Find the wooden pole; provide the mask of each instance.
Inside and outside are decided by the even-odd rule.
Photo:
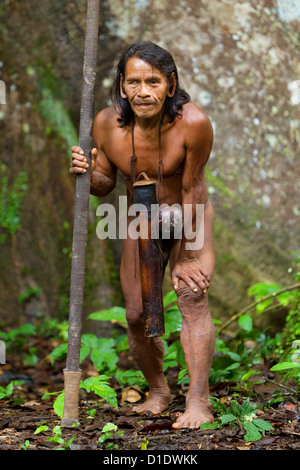
[[[87,0],[87,14],[83,72],[83,81],[79,136],[79,146],[83,149],[89,163],[89,167],[86,173],[76,176],[76,189],[74,217],[72,257],[68,339],[68,348],[66,366],[64,373],[65,388],[63,417],[61,423],[62,427],[71,427],[74,423],[78,423],[79,388],[81,376],[79,364],[81,342],[82,310],[84,294],[86,254],[86,248],[88,225],[90,183],[91,151],[93,139],[92,134],[94,115],[94,101],[98,37],[100,0]]]

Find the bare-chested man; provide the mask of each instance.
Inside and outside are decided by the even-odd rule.
[[[209,200],[204,175],[213,142],[212,126],[207,116],[191,101],[189,95],[179,86],[177,70],[172,57],[167,51],[150,42],[132,45],[119,59],[114,87],[114,105],[103,110],[97,114],[94,124],[94,135],[95,147],[92,151],[91,194],[104,197],[115,188],[118,169],[124,176],[127,184],[128,196],[132,193],[132,153],[137,157],[134,163],[134,174],[146,173],[148,177],[157,181],[161,170],[164,191],[159,185],[158,203],[180,204],[184,213],[184,204],[204,204],[204,243],[201,249],[188,250],[185,237],[173,241],[169,255],[169,262],[172,281],[178,297],[178,306],[182,315],[181,341],[190,378],[185,411],[173,424],[173,428],[197,428],[204,422],[214,420],[210,412],[208,379],[214,350],[215,338],[214,328],[208,305],[208,287],[214,271],[215,261],[213,243],[213,208]],[[120,273],[121,283],[126,305],[129,344],[132,352],[149,385],[149,393],[145,402],[135,408],[137,412],[150,411],[156,415],[167,409],[170,399],[170,391],[163,372],[163,344],[160,338],[149,338],[144,336],[143,323],[143,312],[139,266],[134,254],[138,241],[127,237],[123,242]],[[86,172],[87,161],[80,148],[74,145],[70,172],[76,174]],[[193,210],[193,227],[195,230],[196,216]]]

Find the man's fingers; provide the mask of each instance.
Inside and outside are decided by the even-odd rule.
[[[186,275],[173,275],[172,278],[172,283],[176,292],[177,288],[178,290],[179,280],[181,280],[194,292],[199,292],[199,289],[200,290],[205,293],[207,292],[209,288],[209,284],[205,278],[201,278],[198,276],[193,276],[193,277]]]
[[[74,167],[70,167],[69,172],[73,174],[79,174],[84,173],[86,172],[86,168]]]
[[[173,273],[172,278],[172,283],[174,287],[175,290],[177,290],[179,281],[179,278],[175,275]]]
[[[194,292],[197,292],[199,290],[199,286],[194,282],[192,278],[187,275],[182,275],[178,276],[173,276],[172,278],[172,282],[175,290],[178,290],[179,280],[181,280],[187,284]]]
[[[83,155],[84,155],[84,151],[79,147],[78,146],[75,146],[71,147],[71,149],[73,153],[77,153]]]
[[[74,166],[78,166],[86,168],[88,167],[88,164],[86,158],[82,156],[81,158],[77,153],[73,153],[72,156],[71,165]]]

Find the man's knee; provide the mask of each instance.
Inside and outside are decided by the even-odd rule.
[[[143,325],[143,310],[135,307],[126,307],[126,319],[129,326],[140,326],[142,323]]]
[[[196,293],[188,286],[184,283],[180,281],[177,291],[177,300],[178,306],[181,311],[187,308],[193,308],[197,307],[200,308],[204,308],[208,305],[207,298],[207,293],[204,293],[200,288]]]

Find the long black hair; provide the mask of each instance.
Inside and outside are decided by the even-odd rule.
[[[173,122],[176,116],[180,116],[180,112],[184,103],[190,102],[190,95],[179,85],[178,72],[173,57],[168,51],[151,42],[141,42],[131,46],[121,55],[117,64],[115,79],[111,89],[111,97],[115,107],[119,115],[118,121],[120,122],[120,127],[124,127],[129,124],[134,116],[132,109],[127,99],[122,98],[120,91],[120,81],[121,75],[125,77],[126,64],[130,58],[135,57],[142,59],[164,74],[170,82],[172,74],[174,73],[176,84],[175,91],[172,97],[166,97],[164,108],[164,120],[167,122]]]

